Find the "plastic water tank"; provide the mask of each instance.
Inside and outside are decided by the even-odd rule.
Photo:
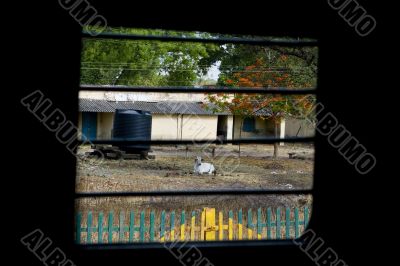
[[[113,127],[113,139],[145,140],[151,141],[151,136],[152,116],[150,112],[139,110],[127,110],[117,109],[115,113]],[[125,151],[129,153],[138,153],[150,150],[150,144],[136,144],[134,145],[118,145],[120,149]]]

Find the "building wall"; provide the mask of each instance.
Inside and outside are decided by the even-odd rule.
[[[218,116],[213,116],[181,115],[156,115],[152,115],[152,132],[151,136],[152,140],[185,139],[193,140],[192,139],[198,140],[215,139],[216,137]],[[112,134],[111,134],[113,126],[114,113],[97,113],[97,139],[112,139]],[[82,114],[79,112],[79,131],[82,132]]]
[[[270,120],[264,120],[260,118],[256,117],[255,118],[255,128],[254,132],[247,132],[242,130],[241,137],[244,138],[267,137],[273,137],[274,135],[274,122]],[[240,130],[241,124],[243,119],[239,117],[235,116],[233,119],[233,125],[234,123],[233,130],[233,135],[234,139],[239,139],[240,135]],[[280,126],[278,129],[278,136],[280,133]]]
[[[216,139],[218,116],[176,115],[155,115],[152,116],[152,140],[180,139],[195,139],[197,140]],[[301,125],[298,137],[305,137],[314,136],[315,132],[315,128],[307,122],[302,120],[289,118],[282,124],[278,133],[282,137],[295,137]],[[112,136],[114,113],[97,113],[97,139],[110,139]],[[272,121],[256,118],[255,123],[255,132],[248,132],[242,131],[242,138],[246,138],[266,136],[274,136],[274,126]],[[228,116],[228,126],[227,139],[239,138],[241,121],[242,119],[238,117]],[[82,132],[82,115],[80,111],[78,119],[79,134]]]
[[[151,139],[154,140],[178,139],[178,115],[152,115],[152,130]]]
[[[305,120],[295,119],[291,118],[287,118],[289,119],[286,119],[285,132],[285,137],[295,137],[298,131],[298,137],[307,137],[314,136],[315,134],[315,127],[311,124]]]
[[[183,115],[181,121],[183,122],[182,127],[182,134],[181,139],[197,140],[215,140],[217,133],[217,128],[218,116],[202,115]]]
[[[100,139],[111,139],[112,135],[113,122],[114,118],[114,113],[98,113],[97,118],[97,138]]]
[[[100,100],[117,101],[147,101],[151,102],[168,101],[185,101],[202,102],[206,100],[206,97],[201,93],[169,93],[147,92],[116,92],[92,91],[80,91],[79,98],[84,98]]]
[[[79,112],[78,117],[78,135],[79,137],[82,133],[82,112]]]

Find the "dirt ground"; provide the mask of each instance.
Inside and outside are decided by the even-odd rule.
[[[155,156],[154,160],[98,160],[86,158],[85,152],[90,151],[90,146],[81,147],[78,152],[77,173],[76,192],[113,192],[122,191],[141,192],[145,191],[198,190],[227,190],[266,189],[275,190],[308,189],[312,187],[314,162],[313,158],[314,150],[312,146],[286,144],[279,147],[279,156],[276,160],[272,158],[273,150],[273,145],[242,145],[239,158],[238,146],[232,145],[216,146],[215,157],[212,157],[212,146],[204,149],[189,147],[189,152],[185,151],[185,146],[162,146],[152,147],[152,152]],[[174,210],[199,211],[205,207],[214,207],[220,210],[233,210],[266,207],[311,207],[312,200],[311,195],[242,195],[233,195],[138,197],[84,198],[76,200],[76,210],[84,213],[89,210],[95,213],[101,211],[109,211],[150,210],[158,212],[162,210]],[[194,160],[195,156],[201,156],[205,162],[210,162],[214,164],[217,171],[217,175],[197,175],[193,173]],[[295,152],[300,157],[296,159],[289,159],[288,152]]]
[[[99,163],[93,164],[91,159],[78,160],[77,167],[77,173],[76,192],[85,192],[128,191],[185,190],[264,189],[280,190],[285,189],[308,189],[312,187],[313,173],[313,155],[314,151],[312,146],[286,144],[278,149],[280,156],[276,159],[272,159],[273,145],[241,145],[240,158],[238,152],[238,146],[234,145],[217,146],[214,159],[210,148],[204,149],[196,149],[192,147],[186,152],[185,147],[163,146],[152,147],[156,160],[104,160]],[[217,171],[216,175],[197,175],[193,173],[194,160],[195,156],[201,156],[204,162],[213,163]],[[289,159],[288,152],[296,152],[300,159]],[[90,150],[90,147],[83,147],[78,152],[82,155],[86,151]]]

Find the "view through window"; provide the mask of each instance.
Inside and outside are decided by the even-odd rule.
[[[79,97],[79,127],[81,144],[78,148],[76,187],[76,242],[80,244],[115,243],[136,243],[178,241],[260,240],[291,239],[299,236],[306,227],[311,215],[314,160],[315,109],[316,99],[318,48],[315,41],[306,39],[238,36],[193,32],[182,32],[123,28],[111,30],[110,34],[100,34],[96,37],[86,34],[82,40],[81,69],[81,85]]]

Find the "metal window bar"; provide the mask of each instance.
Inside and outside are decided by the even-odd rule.
[[[191,37],[177,36],[155,35],[149,35],[127,34],[123,33],[103,32],[95,35],[91,32],[83,31],[83,38],[96,39],[138,40],[152,40],[156,41],[179,42],[194,42],[209,43],[226,44],[230,43],[235,44],[242,44],[264,46],[285,46],[298,47],[317,46],[318,42],[315,40],[293,40],[271,39],[252,38],[241,38],[237,37],[225,38],[227,37],[219,38],[207,38]]]
[[[216,86],[211,88],[209,87],[195,87],[179,86],[157,87],[130,86],[120,85],[112,86],[106,85],[80,85],[80,90],[87,91],[104,91],[137,92],[159,92],[182,93],[243,93],[266,94],[288,94],[293,95],[312,94],[316,94],[316,89],[302,89],[270,88],[262,87],[258,88],[250,87],[222,87]]]
[[[181,145],[191,144],[195,145],[200,144],[262,144],[272,144],[278,142],[284,142],[291,143],[302,142],[302,143],[315,141],[315,137],[308,137],[276,138],[266,137],[264,138],[242,139],[222,140],[218,139],[214,140],[161,140],[151,140],[129,139],[114,139],[90,140],[90,143],[95,144],[116,144],[114,145],[123,144],[145,144],[164,145],[183,144]],[[81,140],[78,142],[84,143],[88,141]]]

